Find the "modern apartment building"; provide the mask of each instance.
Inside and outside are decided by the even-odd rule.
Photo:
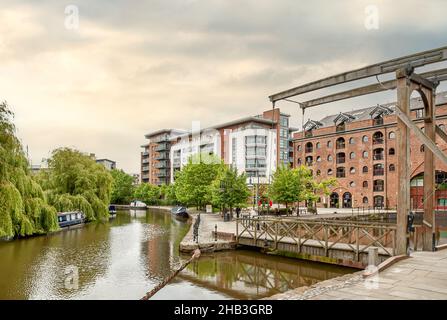
[[[272,174],[276,169],[279,163],[293,165],[293,147],[290,133],[296,129],[290,127],[289,122],[290,115],[282,113],[279,108],[266,111],[260,115],[239,119],[192,132],[175,129],[163,129],[144,135],[149,142],[141,146],[144,150],[141,154],[141,183],[164,184],[174,181],[175,172],[181,169],[193,155],[204,154],[212,154],[237,168],[239,173],[245,172],[247,176],[247,183],[268,183]]]
[[[170,180],[170,158],[171,138],[185,133],[185,131],[176,129],[163,129],[144,135],[148,142],[140,147],[144,148],[144,150],[141,154],[141,182],[159,185],[164,184],[169,184]]]
[[[116,169],[116,162],[108,159],[98,159],[97,158],[96,163],[103,165],[107,170],[111,170]]]
[[[268,183],[271,176],[276,169],[278,163],[291,164],[293,160],[293,147],[291,143],[291,133],[294,129],[289,126],[289,115],[281,113],[279,109],[273,109],[265,112],[261,115],[239,119],[200,130],[196,132],[191,132],[171,138],[171,182],[174,182],[175,172],[181,169],[192,155],[206,153],[215,155],[237,169],[239,173],[245,172],[247,176],[247,183]]]
[[[399,190],[397,174],[396,137],[397,133],[397,119],[395,113],[395,104],[386,104],[328,116],[318,121],[308,119],[301,132],[296,132],[293,139],[294,157],[294,165],[308,165],[317,180],[333,177],[337,177],[338,185],[331,190],[330,196],[322,196],[317,206],[336,207],[395,207],[397,203],[397,194]],[[417,209],[423,208],[423,179],[424,147],[412,132],[411,137],[411,180],[410,187],[412,208]],[[436,182],[438,189],[435,194],[438,207],[446,208],[447,204],[447,192],[442,190],[447,180],[447,166],[435,158]],[[436,124],[444,129],[447,124],[447,92],[441,92],[436,95]],[[424,112],[422,102],[420,98],[411,99],[411,116],[417,127],[424,128]],[[447,144],[437,136],[436,143],[443,150],[447,150]]]

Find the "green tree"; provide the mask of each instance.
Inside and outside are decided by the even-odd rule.
[[[147,183],[142,183],[135,189],[134,194],[134,198],[144,202],[148,205],[152,205],[157,203],[160,198],[161,192],[160,188],[158,186]]]
[[[176,203],[177,201],[177,199],[175,193],[175,183],[167,185],[161,185],[160,188],[161,196],[165,202],[165,204],[169,204],[172,205]]]
[[[53,151],[52,156],[48,161],[49,167],[48,171],[39,174],[38,179],[43,187],[48,198],[49,203],[55,207],[58,211],[64,211],[79,210],[84,212],[88,221],[103,219],[109,216],[108,207],[110,203],[113,179],[111,174],[101,165],[96,163],[95,160],[77,150],[66,148],[61,148]]]
[[[285,204],[286,208],[288,208],[288,205],[292,203],[299,202],[302,195],[305,187],[300,180],[300,177],[297,170],[294,170],[287,166],[280,166],[275,172],[273,176],[273,180],[270,188],[269,193],[274,201]]]
[[[41,187],[33,178],[29,171],[29,164],[24,154],[22,146],[17,138],[15,134],[16,130],[12,121],[13,115],[6,102],[0,103],[0,238],[8,238],[49,232],[58,229],[56,210],[52,206],[48,205]]]
[[[118,204],[129,204],[132,200],[134,193],[134,189],[133,182],[134,178],[130,175],[121,170],[114,169],[110,172],[113,178],[111,198],[111,203]]]
[[[182,170],[177,172],[176,177],[175,190],[175,194],[178,201],[186,205],[194,205],[198,208],[203,208],[205,204],[210,203],[212,199],[212,184],[218,173],[220,168],[223,166],[221,160],[216,157],[211,157],[208,155],[199,155],[188,160],[188,164],[182,168]]]
[[[246,181],[246,175],[244,174],[238,175],[237,169],[227,166],[223,166],[219,171],[216,178],[212,184],[211,193],[212,191],[212,201],[214,205],[224,209],[229,208],[232,214],[234,206],[246,206],[248,197],[250,196],[250,191],[247,186]]]

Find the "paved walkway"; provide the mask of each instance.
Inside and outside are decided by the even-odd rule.
[[[305,290],[291,291],[273,296],[267,299],[288,300],[286,299],[301,300],[393,300],[421,299],[419,300],[447,299],[447,250],[443,250],[436,252],[416,252],[412,254],[410,258],[406,259],[395,264],[375,276],[364,279],[361,272],[321,282]]]

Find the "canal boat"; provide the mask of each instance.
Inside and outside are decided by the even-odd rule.
[[[85,222],[85,216],[83,212],[77,211],[73,211],[75,212],[60,212],[57,214],[59,226],[61,228],[63,228],[81,224]]]
[[[184,207],[175,207],[171,209],[171,212],[175,217],[180,218],[188,218],[189,216],[188,212],[187,214],[187,209]]]
[[[147,205],[144,202],[136,200],[130,203],[130,207],[133,209],[147,209]]]
[[[116,206],[114,205],[109,205],[109,214],[113,216],[114,215],[117,213]]]

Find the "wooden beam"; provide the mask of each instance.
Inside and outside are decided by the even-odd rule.
[[[443,142],[447,142],[447,134],[437,125],[436,124],[435,129],[436,134],[438,134],[441,139],[445,141]]]
[[[350,71],[342,73],[296,87],[272,95],[268,98],[273,102],[305,93],[339,84],[362,79],[387,73],[393,72],[403,67],[410,65],[413,67],[418,67],[433,63],[447,60],[447,47],[442,47],[440,48],[426,51],[386,61]]]
[[[437,147],[435,143],[426,136],[424,132],[413,123],[413,121],[398,108],[396,108],[396,114],[401,121],[409,128],[413,131],[418,139],[428,148],[432,151],[434,155],[438,157],[444,164],[447,164],[447,155],[446,155]]]
[[[325,104],[356,97],[379,92],[396,89],[397,85],[397,80],[390,80],[384,82],[348,90],[341,92],[325,96],[315,99],[307,101],[300,103],[300,107],[303,109],[320,105]],[[447,81],[447,68],[437,70],[423,73],[419,74],[419,76],[425,78],[430,81]]]

